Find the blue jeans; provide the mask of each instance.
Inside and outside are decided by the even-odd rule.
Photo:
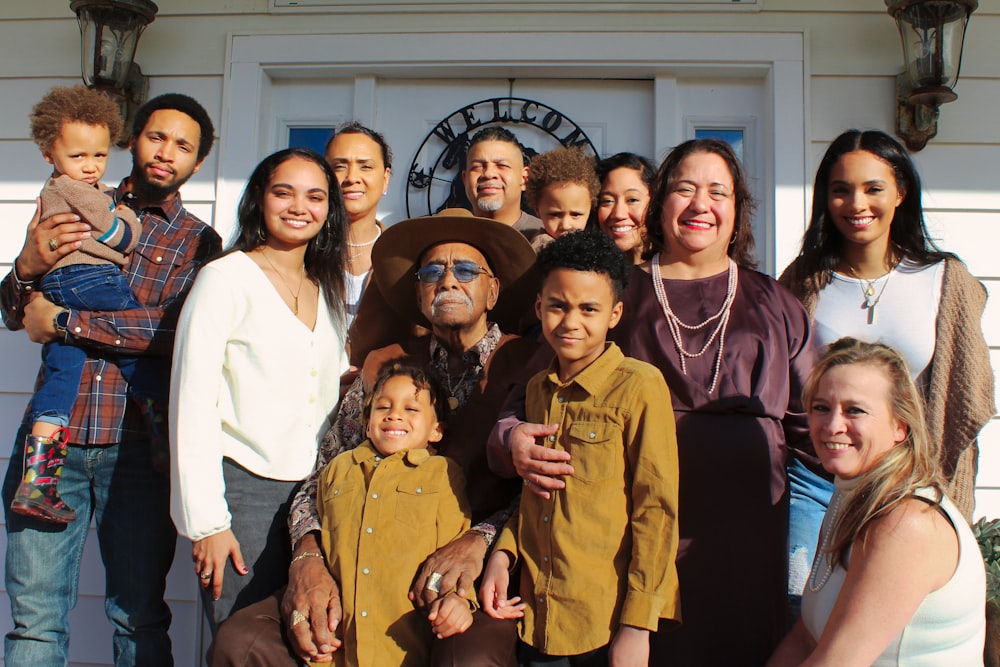
[[[792,453],[786,468],[790,490],[788,545],[788,601],[790,625],[795,623],[801,613],[801,597],[815,557],[823,518],[834,490],[833,482],[810,470]]]
[[[98,447],[71,446],[59,482],[60,495],[78,512],[77,520],[65,525],[48,524],[10,512],[9,506],[22,475],[25,436],[30,425],[21,424],[3,485],[7,537],[5,582],[11,604],[13,627],[4,637],[4,663],[13,666],[43,665],[50,667],[68,664],[68,614],[77,601],[80,564],[91,516],[95,518],[101,556],[106,572],[105,612],[114,627],[113,646],[116,667],[169,667],[173,665],[169,628],[172,614],[163,598],[167,573],[172,563],[177,536],[169,515],[169,477],[153,471],[148,443],[141,441]]]
[[[117,265],[107,264],[98,265],[78,264],[56,269],[43,277],[39,287],[49,301],[66,308],[88,311],[117,311],[143,307],[133,295],[126,278]],[[42,383],[34,395],[29,420],[46,422],[67,427],[71,411],[79,391],[83,368],[87,357],[85,350],[75,345],[55,340],[43,346],[42,357],[44,370]],[[119,356],[114,359],[130,387],[130,393],[138,397],[166,401],[165,382],[169,375],[168,362],[161,358],[144,358],[133,356]]]

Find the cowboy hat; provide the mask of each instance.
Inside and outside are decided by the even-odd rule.
[[[430,247],[446,243],[464,243],[474,247],[484,255],[491,271],[500,281],[500,293],[489,319],[498,323],[502,330],[513,331],[530,307],[538,287],[537,276],[534,270],[535,254],[530,244],[520,232],[503,223],[473,216],[467,209],[443,209],[438,215],[408,219],[391,226],[383,233],[372,249],[373,281],[392,310],[406,321],[427,327],[431,325],[421,312],[417,303],[415,274],[421,257]]]

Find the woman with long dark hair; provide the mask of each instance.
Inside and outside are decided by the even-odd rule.
[[[596,211],[596,219],[601,230],[614,241],[617,247],[625,253],[633,263],[640,263],[645,237],[645,217],[650,198],[650,189],[656,173],[656,167],[647,159],[634,153],[622,152],[601,160],[595,165],[600,187]]]
[[[194,570],[201,583],[213,630],[235,610],[264,598],[285,583],[290,557],[285,520],[290,499],[314,465],[319,440],[330,426],[328,416],[337,402],[340,376],[347,367],[345,351],[344,259],[347,218],[335,176],[322,157],[309,149],[287,148],[264,159],[252,173],[238,208],[238,230],[232,249],[202,269],[182,310],[176,340],[171,388],[171,514],[180,533],[193,541]]]

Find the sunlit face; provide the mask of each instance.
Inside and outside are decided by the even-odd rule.
[[[614,241],[617,247],[625,253],[632,253],[636,248],[641,248],[645,214],[650,198],[649,190],[639,171],[628,167],[620,167],[609,172],[605,178],[598,199],[597,220],[603,232]]]
[[[139,185],[157,197],[164,200],[173,197],[184,183],[199,170],[202,163],[197,157],[201,138],[200,126],[193,118],[180,111],[172,109],[160,109],[152,113],[140,134],[132,141],[133,167],[132,177],[143,181]]]
[[[592,201],[590,190],[584,185],[574,182],[552,183],[541,190],[535,207],[537,216],[542,220],[546,233],[553,238],[557,238],[568,232],[585,229],[589,217]]]
[[[702,256],[712,260],[726,257],[729,243],[734,233],[736,216],[733,179],[727,164],[721,156],[707,152],[695,152],[683,159],[673,172],[663,204],[662,226],[665,243],[665,253],[679,259],[688,259],[694,256]]]
[[[875,364],[841,364],[828,370],[819,381],[815,395],[808,409],[811,438],[822,465],[829,472],[843,479],[852,479],[872,469],[886,452],[906,438],[907,427],[895,416],[892,405],[890,380],[883,369]]]
[[[277,249],[289,249],[305,245],[320,232],[327,219],[329,208],[328,181],[324,172],[317,163],[298,157],[293,157],[278,165],[263,193],[261,205],[266,231],[266,244]]]
[[[543,335],[558,357],[559,361],[559,378],[564,381],[572,378],[598,358],[604,350],[608,330],[616,326],[621,316],[623,304],[615,298],[610,278],[605,275],[590,271],[580,271],[568,269],[556,269],[545,278],[541,291],[536,300],[536,312],[541,322]]]
[[[379,202],[387,190],[391,174],[391,170],[385,166],[380,145],[364,133],[341,133],[332,140],[327,148],[325,157],[336,175],[342,191],[345,206],[350,222],[368,218],[375,219]]]
[[[397,375],[387,379],[379,389],[372,403],[367,426],[367,436],[377,451],[384,456],[389,456],[397,451],[426,448],[428,443],[441,441],[442,428],[430,399],[430,393],[424,389],[418,389],[411,378],[405,375]]]
[[[109,130],[106,125],[91,125],[80,122],[65,122],[49,150],[43,152],[44,159],[54,167],[55,175],[68,175],[72,180],[85,182],[94,185],[98,183],[105,173],[111,142]]]
[[[888,248],[891,225],[897,208],[905,197],[905,192],[900,192],[891,165],[869,152],[860,150],[844,154],[831,168],[828,196],[829,213],[835,226],[849,243],[864,246],[875,243],[882,247]]]
[[[475,247],[462,243],[444,243],[432,247],[424,252],[420,263],[421,267],[434,264],[449,268],[461,261],[471,262],[488,271],[480,274],[469,282],[459,282],[451,271],[446,271],[439,282],[431,283],[417,282],[417,297],[421,312],[431,323],[434,328],[469,328],[485,324],[486,314],[496,304],[500,287],[499,280],[493,275],[483,254]]]
[[[482,141],[472,147],[467,156],[467,168],[463,175],[467,196],[472,204],[476,215],[492,219],[520,210],[521,193],[524,189],[528,169],[523,165],[523,157],[519,147],[506,141]]]

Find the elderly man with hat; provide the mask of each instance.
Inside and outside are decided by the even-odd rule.
[[[313,474],[307,479],[292,506],[288,523],[294,551],[287,587],[279,610],[278,595],[236,614],[220,628],[209,662],[213,665],[296,665],[298,660],[326,660],[337,649],[336,624],[340,617],[339,591],[326,567],[319,546],[319,524],[315,495],[320,470],[338,454],[363,442],[362,410],[367,383],[382,363],[405,354],[425,364],[447,392],[450,414],[437,452],[458,461],[466,475],[473,529],[429,557],[415,577],[411,597],[419,607],[429,604],[443,590],[472,588],[498,528],[506,521],[519,490],[519,480],[503,479],[488,470],[485,443],[510,387],[544,367],[545,359],[534,361],[537,342],[502,332],[515,325],[530,307],[537,288],[533,251],[523,235],[503,223],[474,217],[467,210],[449,209],[437,215],[404,221],[387,229],[372,250],[374,288],[366,292],[352,330],[352,359],[367,358],[366,367],[342,399],[333,427],[323,440]],[[515,665],[516,629],[514,623],[478,614],[469,632],[436,643],[432,664]],[[367,328],[396,332],[397,342],[388,348],[375,350]],[[407,336],[415,324],[430,328],[430,335]],[[291,647],[281,644],[279,627],[284,626]]]

